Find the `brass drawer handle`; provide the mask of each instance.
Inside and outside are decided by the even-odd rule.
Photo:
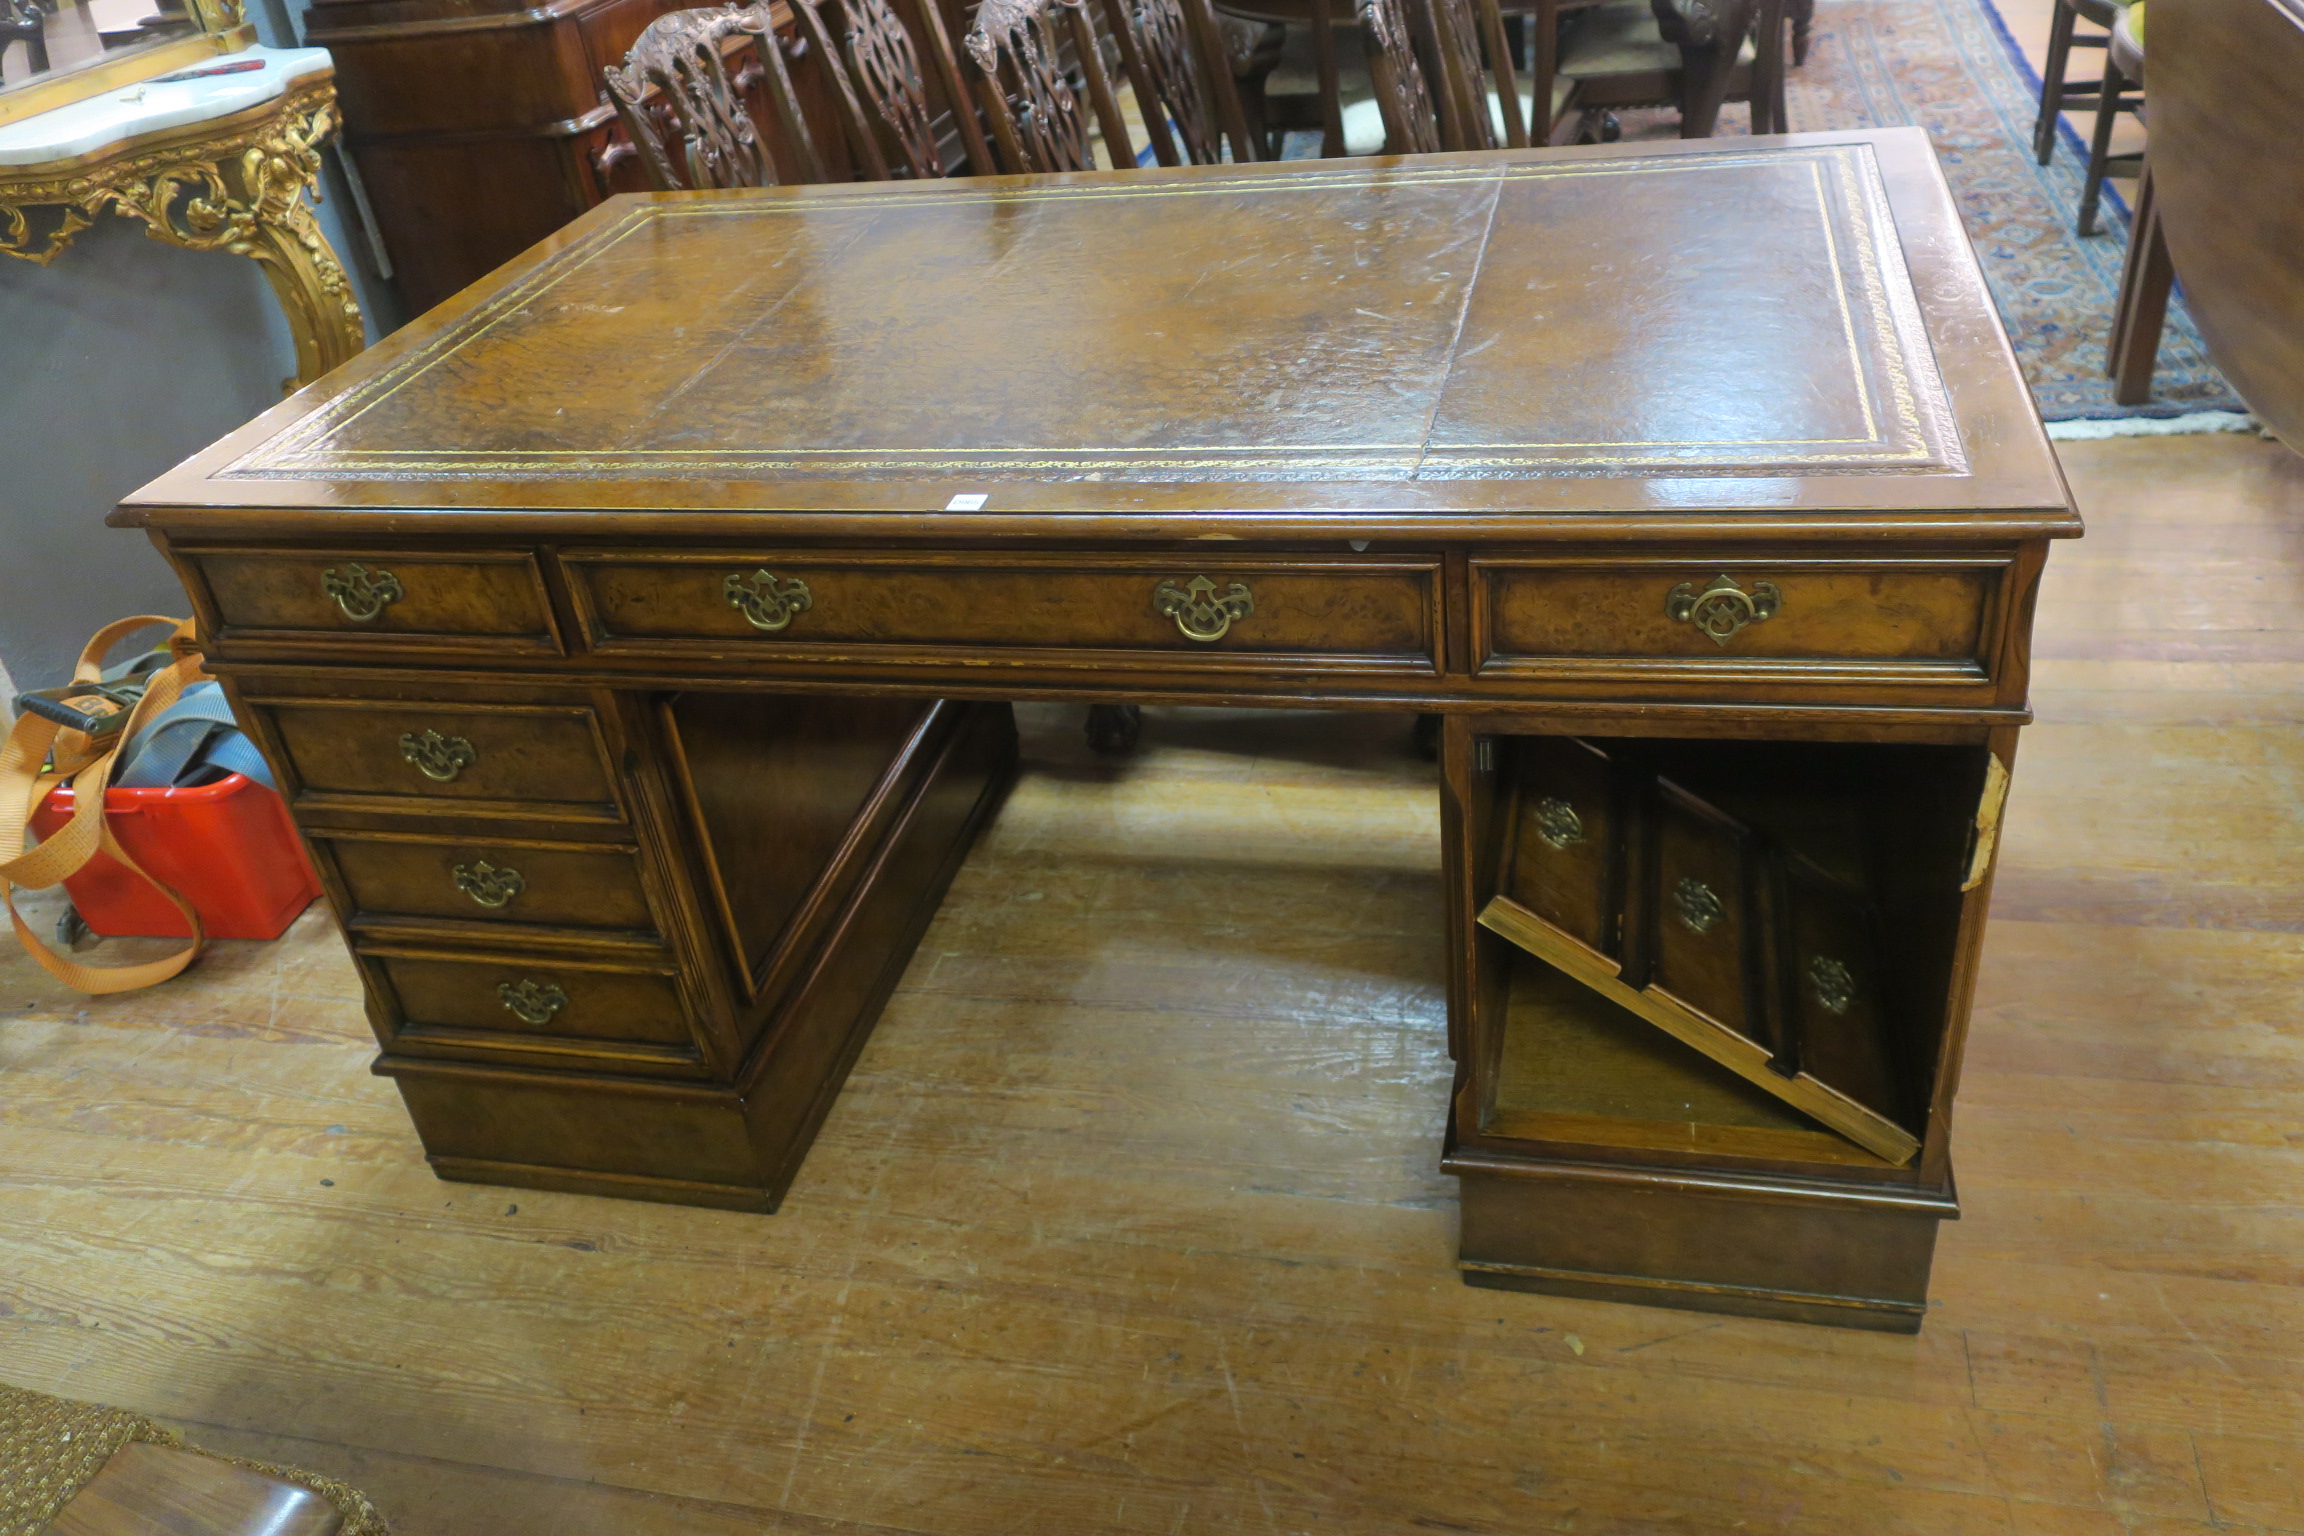
[[[349,563],[341,571],[331,567],[322,573],[323,591],[333,599],[346,619],[359,624],[374,621],[388,605],[405,597],[404,588],[394,573],[381,569],[371,571],[356,563]]]
[[[1782,594],[1774,582],[1756,581],[1748,595],[1728,574],[1721,574],[1699,592],[1692,581],[1680,583],[1667,595],[1666,614],[1673,621],[1690,623],[1722,647],[1748,624],[1765,621],[1781,610]]]
[[[540,1026],[548,1023],[569,1002],[561,987],[551,984],[539,985],[532,980],[524,979],[517,983],[503,982],[498,984],[497,991],[503,1006],[529,1025]]]
[[[1725,909],[1718,897],[1709,886],[1693,878],[1682,878],[1675,887],[1671,898],[1675,914],[1682,925],[1692,932],[1700,935],[1707,932],[1725,917]]]
[[[1580,817],[1571,804],[1556,797],[1547,796],[1537,802],[1535,828],[1544,842],[1555,849],[1565,849],[1584,840],[1584,827]]]
[[[1835,1015],[1846,1014],[1855,1001],[1856,991],[1854,978],[1849,967],[1839,960],[1817,955],[1811,962],[1808,974],[1819,1004],[1828,1012]]]
[[[739,574],[730,574],[724,579],[723,590],[727,603],[738,610],[753,627],[768,632],[783,631],[797,614],[812,608],[812,593],[804,581],[796,577],[783,582],[763,567],[747,578]]]
[[[400,750],[405,761],[413,765],[427,778],[443,783],[455,780],[463,769],[474,765],[477,760],[476,751],[468,740],[459,736],[445,736],[434,730],[427,729],[420,734],[403,734],[399,739]]]
[[[1250,589],[1243,583],[1233,582],[1224,596],[1215,596],[1215,583],[1203,575],[1192,578],[1185,588],[1179,588],[1173,580],[1162,580],[1155,589],[1152,600],[1157,613],[1173,618],[1180,632],[1189,640],[1209,644],[1223,638],[1235,620],[1246,618],[1255,611]]]
[[[525,881],[517,870],[509,867],[498,868],[482,860],[468,866],[459,864],[452,868],[452,877],[456,888],[470,897],[475,903],[488,908],[502,908],[525,890]]]

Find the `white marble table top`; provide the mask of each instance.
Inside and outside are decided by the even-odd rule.
[[[293,81],[331,67],[326,49],[273,49],[260,46],[185,66],[179,73],[244,62],[261,62],[261,68],[167,83],[156,80],[124,87],[0,127],[0,167],[28,166],[73,159],[140,135],[228,116],[282,95]]]

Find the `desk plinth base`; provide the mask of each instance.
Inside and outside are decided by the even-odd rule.
[[[1459,1151],[1452,1146],[1442,1166],[1461,1181],[1461,1270],[1468,1285],[1911,1334],[1921,1328],[1938,1222],[1958,1213],[1955,1203],[1866,1199],[1773,1189],[1746,1179],[1707,1180],[1638,1170],[1509,1160]]]
[[[758,1212],[776,1210],[974,839],[1011,782],[1016,763],[1016,731],[1007,705],[970,705],[927,769],[869,864],[804,982],[776,1012],[737,1084],[692,1083],[486,1067],[385,1056],[374,1070],[395,1079],[435,1171],[442,1179]]]

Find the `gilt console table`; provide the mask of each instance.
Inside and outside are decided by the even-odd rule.
[[[296,349],[297,370],[288,387],[310,383],[359,352],[365,340],[361,311],[342,264],[304,200],[320,174],[319,150],[337,123],[332,68],[326,50],[257,47],[0,126],[0,252],[46,266],[107,210],[140,222],[151,238],[178,248],[227,251],[257,262],[285,313]]]
[[[2048,542],[2080,528],[1924,135],[1897,130],[1752,141],[618,199],[128,500],[114,520],[147,529],[182,574],[211,660],[277,771],[365,981],[382,1054],[443,1177],[772,1211],[1015,755],[1008,700],[1163,701],[1440,711],[1455,1099],[1443,1157],[1463,1182],[1463,1272],[1475,1282],[1890,1328],[1918,1327],[1937,1223],[1954,1215],[1951,1116],[2000,810],[2025,705],[2029,620]]]

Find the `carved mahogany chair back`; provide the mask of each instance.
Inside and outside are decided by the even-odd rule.
[[[1114,167],[1133,166],[1134,152],[1105,68],[1101,44],[1084,0],[984,0],[966,40],[967,51],[979,69],[985,107],[1009,170],[1038,173],[1095,169],[1086,113],[1063,67],[1063,44],[1069,40]]]
[[[1228,50],[1208,0],[1102,0],[1106,26],[1116,43],[1159,165],[1220,163],[1224,137],[1230,136],[1238,161],[1257,157],[1235,84]]]
[[[1442,149],[1439,108],[1416,47],[1416,10],[1421,0],[1360,0],[1360,16],[1367,36],[1370,74],[1386,133],[1386,152],[1397,154],[1435,153]]]
[[[1505,32],[1499,0],[1430,0],[1429,13],[1434,29],[1432,41],[1442,77],[1440,112],[1443,146],[1449,149],[1525,148],[1530,144],[1530,132],[1522,111],[1511,48]],[[1492,90],[1497,106],[1492,115],[1488,101]]]
[[[936,0],[912,0],[916,24],[909,24],[888,0],[791,0],[791,9],[831,79],[856,164],[871,179],[889,179],[892,173],[886,148],[893,147],[901,173],[916,179],[943,176],[945,167],[936,127],[937,110],[927,86],[920,56],[924,48],[973,173],[987,174],[997,170],[967,91]],[[827,3],[837,4],[837,39],[823,12]]]
[[[774,185],[780,176],[726,67],[731,39],[746,34],[754,40],[768,91],[795,164],[785,167],[787,181],[818,182],[826,179],[811,136],[800,114],[765,0],[751,6],[672,11],[651,22],[632,45],[624,65],[603,70],[605,85],[654,190],[696,190]]]

